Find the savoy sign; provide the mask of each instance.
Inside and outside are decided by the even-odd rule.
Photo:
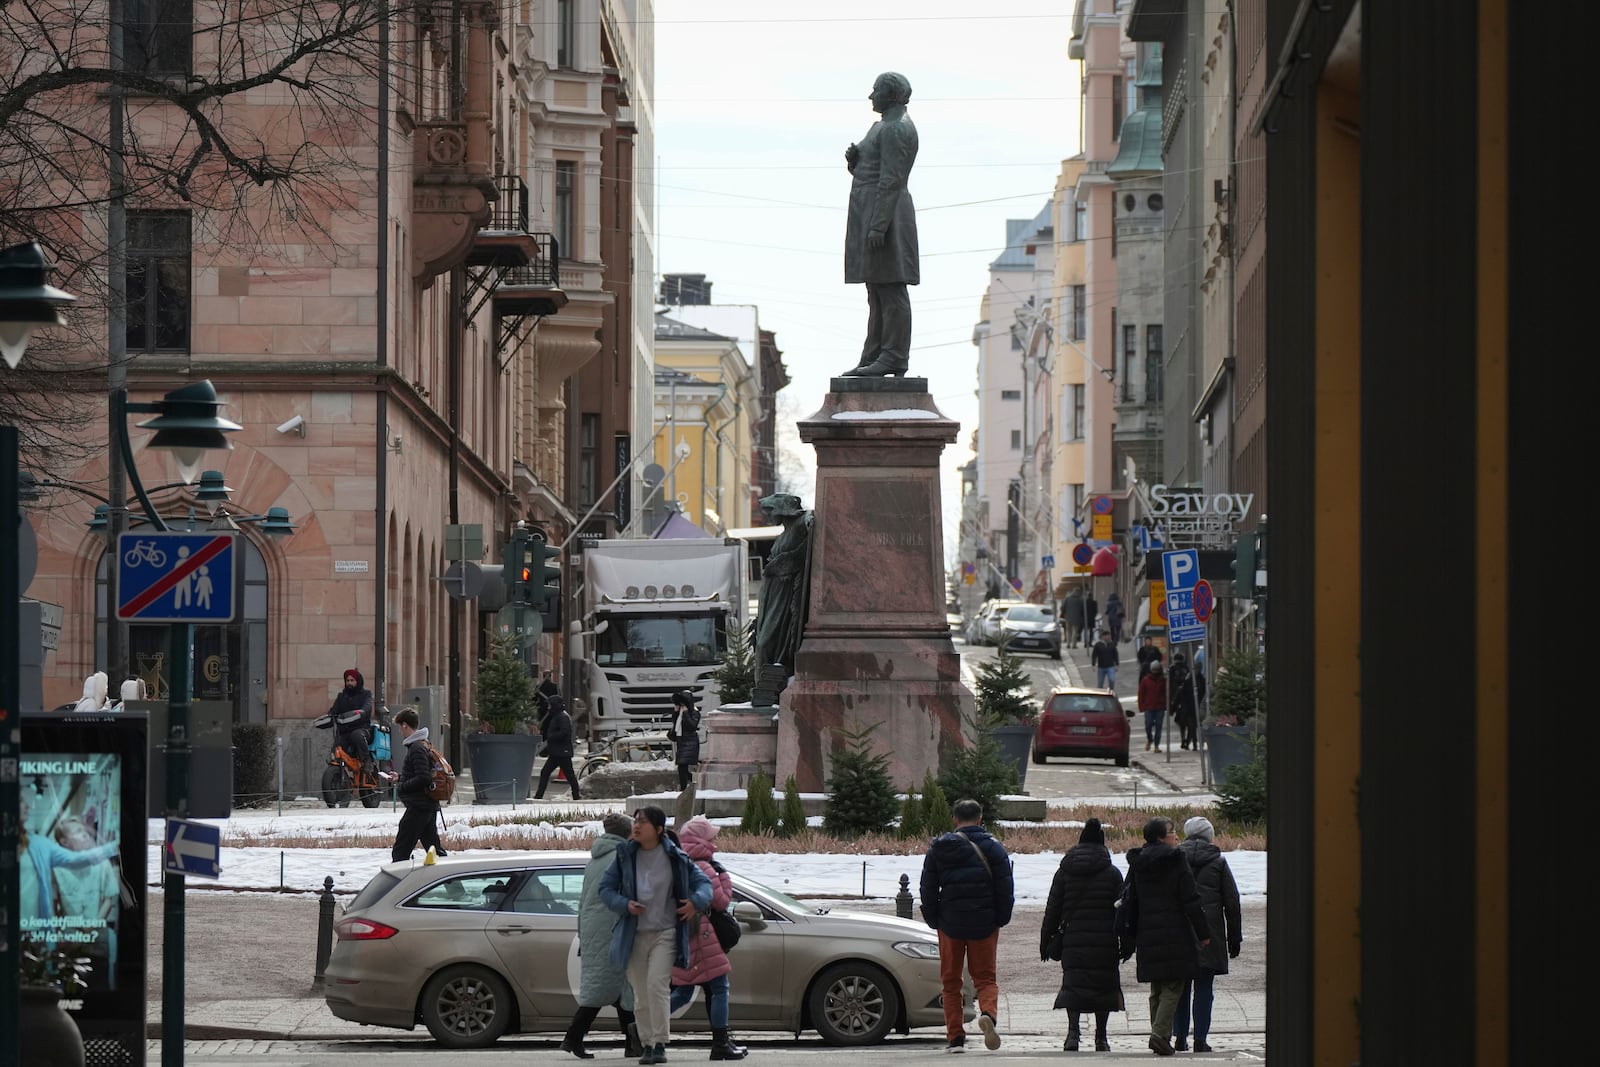
[[[1255,493],[1224,493],[1208,494],[1194,489],[1173,487],[1163,484],[1155,484],[1150,490],[1150,508],[1152,515],[1158,518],[1172,516],[1213,516],[1224,518],[1244,519],[1248,516],[1254,500]]]

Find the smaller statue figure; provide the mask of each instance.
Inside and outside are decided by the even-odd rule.
[[[763,571],[759,613],[752,626],[757,669],[781,663],[786,678],[794,673],[795,655],[800,645],[807,617],[812,515],[802,507],[798,496],[780,493],[769,496],[759,501],[763,514],[783,525],[783,531],[774,541]]]

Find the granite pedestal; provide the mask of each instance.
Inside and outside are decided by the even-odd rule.
[[[776,771],[777,729],[774,717],[778,710],[775,706],[753,706],[747,703],[726,705],[706,715],[704,721],[707,733],[704,761],[699,774],[699,788],[703,790],[739,790],[747,788],[750,779],[757,771],[772,777]],[[781,791],[783,779],[777,779],[777,786]]]
[[[817,470],[808,619],[796,660],[794,681],[780,696],[777,782],[794,773],[801,791],[822,790],[830,774],[834,753],[848,744],[847,733],[871,726],[870,747],[888,757],[891,779],[898,789],[921,785],[926,769],[938,770],[941,755],[969,744],[975,702],[960,678],[960,658],[951,641],[945,608],[945,579],[939,461],[945,446],[955,441],[960,425],[938,411],[922,378],[835,378],[820,410],[797,424],[801,438],[817,450]]]

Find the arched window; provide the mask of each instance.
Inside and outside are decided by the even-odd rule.
[[[235,568],[235,603],[240,606],[236,619],[227,625],[195,624],[193,628],[191,699],[197,701],[223,701],[232,705],[234,722],[265,722],[268,654],[267,600],[268,574],[264,556],[248,536],[237,536],[237,549],[242,566]],[[170,635],[166,624],[129,624],[126,646],[127,665],[106,665],[113,697],[127,671],[146,680],[150,700],[165,700],[169,691],[168,659]],[[109,552],[101,555],[96,574],[96,612],[95,663],[107,663],[107,566],[112,557]]]

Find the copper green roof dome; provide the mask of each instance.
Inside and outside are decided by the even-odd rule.
[[[1118,153],[1105,172],[1111,178],[1130,178],[1162,173],[1163,169],[1161,150],[1161,116],[1159,110],[1146,107],[1136,111],[1125,120],[1122,126]]]

